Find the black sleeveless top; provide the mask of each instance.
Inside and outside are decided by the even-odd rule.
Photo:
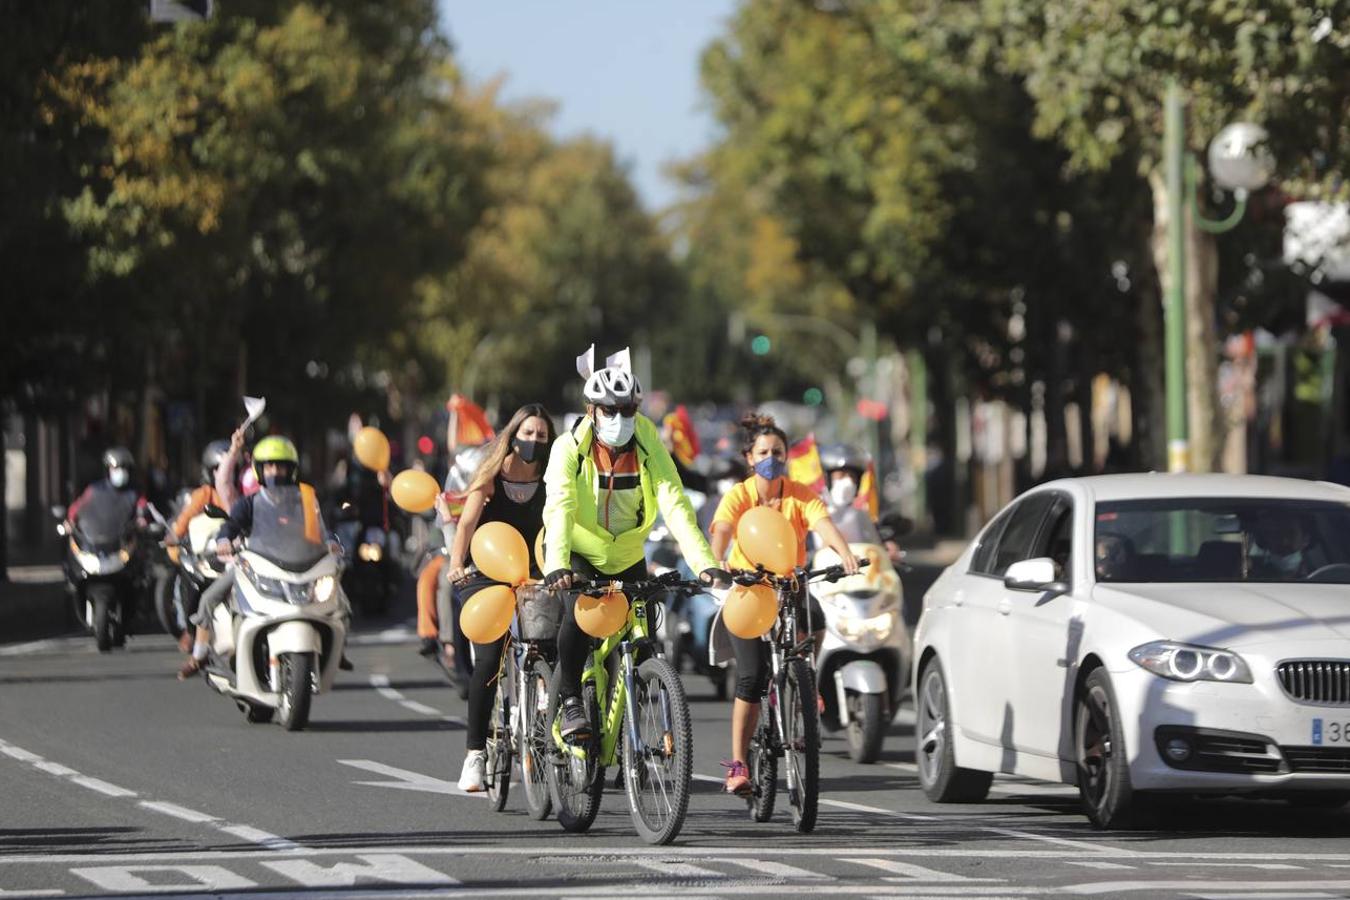
[[[516,529],[524,539],[530,556],[532,577],[541,577],[537,562],[534,558],[534,548],[536,539],[543,526],[542,518],[545,498],[545,487],[540,479],[530,500],[524,503],[516,503],[508,495],[500,472],[494,479],[494,492],[486,503],[479,520],[479,525],[499,521],[510,525]]]

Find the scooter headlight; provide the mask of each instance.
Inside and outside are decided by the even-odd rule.
[[[317,579],[313,584],[311,590],[312,599],[318,603],[326,603],[335,595],[337,582],[333,575],[326,575]]]
[[[74,555],[77,562],[84,571],[91,574],[98,574],[101,570],[101,561],[97,554],[80,550],[75,550]]]
[[[358,549],[358,558],[363,561],[368,562],[378,562],[382,559],[383,553],[383,549],[378,543],[362,543]]]
[[[894,630],[897,617],[894,612],[887,612],[871,618],[861,618],[850,616],[839,616],[833,625],[840,637],[849,642],[884,642],[890,638]]]

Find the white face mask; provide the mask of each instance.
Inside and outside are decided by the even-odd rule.
[[[596,433],[600,440],[610,447],[615,448],[623,447],[632,439],[635,429],[636,417],[617,415],[611,418],[597,410],[595,418]]]
[[[109,480],[113,487],[117,488],[121,488],[127,485],[129,478],[129,474],[125,468],[114,468],[109,471]]]
[[[857,495],[857,486],[851,478],[842,478],[831,483],[830,494],[832,504],[837,507],[846,507],[852,504]]]
[[[1274,568],[1283,574],[1292,574],[1297,572],[1302,563],[1302,551],[1295,551],[1293,553],[1281,556],[1271,555],[1267,558]]]

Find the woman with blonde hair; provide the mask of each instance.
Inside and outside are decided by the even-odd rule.
[[[545,494],[541,481],[555,432],[551,417],[541,404],[528,404],[519,408],[488,448],[487,453],[471,481],[447,564],[447,577],[459,586],[460,602],[465,602],[480,590],[498,583],[465,565],[475,529],[489,522],[505,522],[520,532],[528,547],[533,547],[542,523]],[[458,785],[467,792],[484,791],[486,735],[506,637],[489,644],[474,644],[474,665],[469,687],[466,744],[466,755]],[[541,577],[536,562],[532,560],[532,577]]]

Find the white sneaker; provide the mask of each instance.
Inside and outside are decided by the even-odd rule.
[[[481,792],[485,791],[485,751],[481,750],[467,751],[458,783],[458,787],[462,790],[469,793]]]

